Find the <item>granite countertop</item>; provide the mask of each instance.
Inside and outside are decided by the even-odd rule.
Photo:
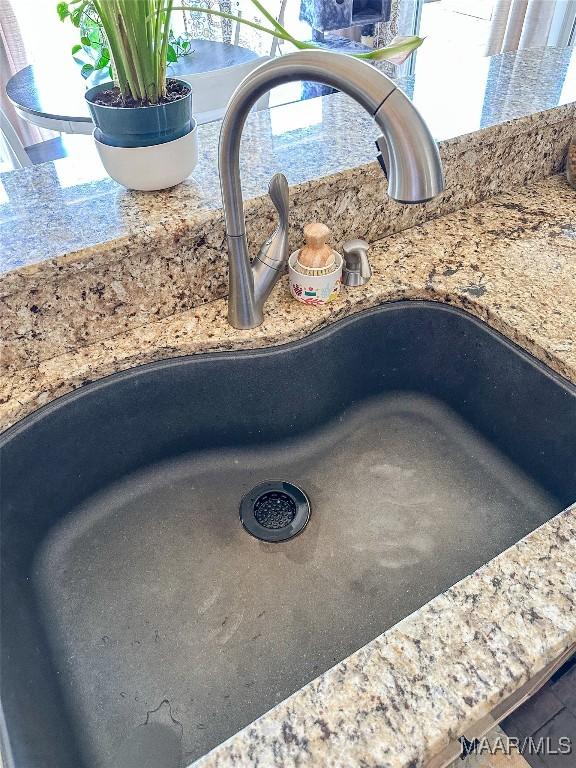
[[[380,766],[410,768],[421,766],[576,641],[576,507],[559,515],[298,692],[196,763],[199,767],[264,766]],[[346,290],[342,298],[327,308],[303,307],[289,298],[284,277],[268,301],[265,323],[253,332],[238,331],[225,324],[226,302],[220,299],[17,372],[6,378],[1,419],[6,425],[47,401],[88,381],[145,361],[208,350],[250,348],[296,339],[345,315],[391,300],[428,299],[459,306],[497,329],[576,384],[576,318],[573,312],[576,293],[576,195],[562,177],[552,177],[531,186],[503,194],[372,244],[373,277],[365,287]]]
[[[115,244],[117,258],[120,241],[134,246],[134,240],[146,244],[165,230],[168,222],[202,222],[220,210],[221,202],[217,164],[218,122],[199,126],[200,161],[189,180],[172,192],[144,195],[123,190],[106,176],[89,136],[76,137],[78,151],[60,161],[0,175],[0,276],[28,265],[35,265],[34,273],[56,271],[58,257],[94,259],[96,246]],[[454,153],[461,147],[470,152],[476,143],[488,144],[505,135],[528,130],[531,125],[574,116],[576,96],[576,54],[574,48],[543,48],[457,62],[458,66],[446,67],[446,61],[416,60],[416,74],[395,79],[417,105],[446,154]],[[373,141],[377,134],[373,119],[342,93],[254,112],[247,121],[242,144],[242,177],[244,197],[249,200],[265,194],[272,174],[281,171],[299,195],[310,194],[310,187],[334,174],[363,170],[376,159]],[[0,296],[11,288],[0,285]]]
[[[4,341],[0,369],[11,371],[35,367],[48,360],[224,296],[227,288],[227,265],[216,157],[219,125],[202,126],[200,163],[187,182],[170,191],[147,194],[125,191],[105,176],[98,160],[92,166],[90,137],[76,137],[85,142],[81,155],[0,176],[0,335]],[[371,242],[474,203],[507,188],[513,189],[560,171],[576,118],[576,55],[573,49],[544,49],[477,60],[442,73],[442,88],[434,87],[435,67],[424,68],[403,83],[423,112],[439,141],[446,181],[445,192],[426,204],[403,206],[387,198],[385,179],[375,157],[373,140],[378,132],[372,119],[342,93],[254,113],[248,119],[243,137],[242,176],[249,247],[255,252],[272,228],[274,210],[265,192],[272,173],[283,170],[290,181],[290,248],[300,247],[303,225],[312,219],[324,221],[332,228],[335,248],[352,236],[360,236]]]
[[[344,289],[340,299],[327,307],[305,307],[292,300],[287,290],[287,277],[283,277],[267,303],[263,325],[247,332],[232,328],[226,321],[226,300],[216,300],[42,361],[39,365],[13,370],[0,378],[0,427],[5,427],[58,396],[110,373],[146,362],[184,354],[265,346],[298,339],[346,315],[384,302],[406,299],[422,299],[442,301],[469,310],[576,384],[576,316],[573,311],[576,291],[576,195],[562,176],[554,176],[513,192],[508,192],[396,234],[372,244],[370,257],[374,272],[371,282],[358,289]]]
[[[58,163],[6,175],[2,180],[7,201],[0,209],[0,231],[4,246],[0,274],[0,328],[5,334],[8,362],[0,379],[0,430],[59,396],[98,378],[150,361],[208,351],[255,348],[298,339],[345,316],[388,301],[425,299],[458,306],[495,328],[576,385],[576,194],[561,176],[543,177],[558,170],[567,138],[573,132],[576,90],[562,78],[562,94],[545,81],[540,93],[535,86],[543,61],[567,74],[575,68],[572,50],[541,54],[537,68],[534,53],[486,60],[491,89],[473,134],[448,137],[436,128],[447,169],[447,197],[439,207],[412,206],[407,214],[388,204],[374,208],[374,191],[384,192],[378,169],[367,163],[366,146],[353,147],[344,140],[351,128],[366,137],[374,129],[338,95],[315,100],[322,114],[317,123],[286,132],[286,118],[301,115],[302,104],[250,117],[247,139],[262,141],[267,161],[247,160],[246,195],[260,195],[271,171],[286,163],[299,215],[320,216],[334,209],[341,224],[334,241],[359,232],[371,239],[372,280],[361,288],[343,290],[341,297],[327,308],[306,307],[291,300],[283,277],[267,302],[263,325],[249,332],[232,329],[226,321],[225,283],[217,192],[213,183],[216,128],[206,125],[204,158],[195,176],[178,190],[147,197],[121,191],[106,179],[75,182]],[[320,766],[419,768],[576,642],[576,506],[559,515],[311,683],[194,764],[201,768]],[[175,268],[197,249],[205,281],[193,301],[168,304],[178,280],[190,281]],[[264,217],[250,235],[253,243],[271,222],[258,197],[247,204],[247,213]],[[335,124],[341,137],[322,153],[315,153]],[[185,243],[191,219],[202,240]],[[76,223],[91,210],[95,214],[83,231]],[[516,75],[516,66],[528,84],[523,96]],[[160,280],[163,263],[156,253],[162,251],[170,268]],[[36,206],[39,210],[34,226],[25,220]],[[203,249],[212,234],[211,257]],[[111,287],[116,303],[104,303]],[[71,327],[77,337],[50,320]],[[324,190],[309,197],[313,185]],[[554,93],[545,104],[546,88]],[[542,111],[533,113],[539,97]]]

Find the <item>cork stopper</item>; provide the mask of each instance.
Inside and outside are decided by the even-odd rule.
[[[318,222],[314,222],[304,226],[304,236],[306,244],[302,248],[297,259],[301,265],[310,269],[318,269],[331,266],[334,262],[334,256],[332,248],[325,243],[331,233],[330,229],[324,224]]]

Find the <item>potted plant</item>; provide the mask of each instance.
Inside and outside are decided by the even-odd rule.
[[[110,68],[114,79],[88,88],[85,97],[95,126],[94,137],[99,154],[109,176],[131,189],[152,190],[174,186],[189,176],[197,161],[197,129],[192,114],[192,93],[190,84],[178,79],[167,77],[168,59],[174,48],[170,40],[170,23],[173,0],[72,0],[57,7],[61,19],[68,18],[80,28],[88,12],[99,28],[87,30],[92,36],[82,35],[81,43],[72,50],[75,55],[82,45],[99,49],[99,59],[93,64],[84,64],[83,75],[89,74],[96,69]]]
[[[222,11],[198,6],[174,6],[174,0],[70,0],[57,5],[60,19],[70,19],[81,31],[81,42],[71,50],[74,56],[83,48],[95,52],[94,62],[83,64],[82,73],[85,77],[97,70],[109,69],[113,79],[89,88],[85,95],[95,126],[94,137],[99,154],[109,175],[123,185],[133,189],[154,190],[173,186],[189,176],[197,161],[197,133],[191,105],[191,86],[184,81],[167,76],[167,64],[190,51],[190,42],[175,38],[171,31],[171,15],[175,10],[211,14],[244,24],[288,42],[298,49],[317,48],[316,44],[295,39],[257,0],[250,0],[269,26]],[[370,60],[388,59],[398,64],[422,43],[422,38],[398,38],[385,48],[350,55]]]

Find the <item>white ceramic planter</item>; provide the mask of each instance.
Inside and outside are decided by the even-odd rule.
[[[198,162],[197,124],[193,119],[193,128],[189,133],[179,139],[161,144],[144,147],[114,147],[103,143],[97,139],[98,128],[94,132],[94,139],[98,153],[106,171],[110,177],[128,189],[143,191],[155,191],[173,187],[188,178]]]
[[[340,292],[343,263],[342,256],[335,251],[336,268],[328,274],[322,275],[305,275],[299,272],[294,268],[299,252],[295,251],[290,256],[288,261],[290,290],[293,297],[302,303],[315,306],[321,306],[335,300]]]

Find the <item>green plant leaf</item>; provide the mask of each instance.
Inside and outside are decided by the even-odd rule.
[[[83,11],[83,7],[76,8],[76,9],[70,13],[70,19],[74,26],[79,27],[81,22],[81,19]]]
[[[109,57],[101,56],[95,64],[94,67],[95,70],[100,70],[106,68],[109,64],[110,61]]]
[[[86,63],[82,66],[81,70],[81,74],[84,79],[88,78],[94,71],[95,67],[91,64]]]
[[[170,63],[174,63],[177,61],[178,57],[175,49],[172,44],[168,44],[167,49],[167,61]]]
[[[424,42],[424,38],[416,36],[396,36],[387,47],[363,53],[355,54],[355,57],[364,59],[377,61],[386,60],[396,65],[400,65]]]
[[[82,36],[81,39],[81,43],[82,45],[87,47],[91,47],[92,43],[90,39],[86,36]]]
[[[77,44],[72,47],[71,52],[73,56],[81,50],[82,50],[82,45],[78,44]]]
[[[56,7],[56,10],[58,14],[60,21],[64,21],[70,14],[69,7],[67,2],[59,2]]]

